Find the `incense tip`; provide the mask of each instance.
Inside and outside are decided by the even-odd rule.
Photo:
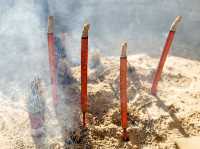
[[[88,24],[84,24],[82,35],[82,37],[88,37],[88,32],[90,28],[90,24],[86,23]]]
[[[183,16],[177,16],[176,19],[177,20],[181,21],[182,17]]]
[[[182,19],[182,16],[177,16],[173,22],[171,26],[170,31],[176,31],[177,27],[179,23]]]
[[[127,53],[126,55],[127,51],[127,42],[124,42],[122,45],[121,57],[126,57]]]
[[[53,33],[54,31],[54,17],[53,16],[49,16],[48,19],[48,33]]]

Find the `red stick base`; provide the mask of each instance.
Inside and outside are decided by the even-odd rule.
[[[122,137],[123,141],[129,141],[128,133],[127,132],[126,128],[124,128],[123,131],[123,136]]]
[[[83,112],[83,126],[85,129],[86,125],[86,114],[87,113]]]
[[[156,87],[152,87],[151,92],[151,93],[153,96],[157,96],[157,92]]]

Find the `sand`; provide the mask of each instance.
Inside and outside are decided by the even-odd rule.
[[[122,129],[120,125],[119,96],[119,57],[103,57],[101,60],[101,65],[89,70],[89,85],[88,83],[89,105],[88,122],[87,129],[77,128],[71,133],[68,127],[68,135],[65,136],[66,148],[118,149],[171,149],[176,148],[175,139],[185,137],[200,135],[200,62],[173,56],[168,57],[158,88],[158,96],[155,97],[150,94],[150,89],[153,76],[156,67],[158,63],[158,59],[150,57],[146,55],[133,55],[128,57],[129,66],[128,91],[128,97],[129,101],[128,108],[128,126],[129,142],[122,141],[121,136]],[[0,94],[1,109],[0,110],[0,144],[1,148],[6,149],[14,148],[18,149],[35,148],[60,148],[64,148],[64,143],[59,132],[60,128],[56,123],[55,114],[49,98],[47,101],[46,121],[47,133],[45,138],[32,138],[30,124],[25,103],[26,97],[24,96],[17,100],[10,99]],[[80,67],[78,66],[73,68],[72,72],[74,76],[78,81],[77,85],[79,86],[80,76]],[[77,125],[81,125],[79,121],[72,119]],[[80,111],[76,113],[81,118]],[[44,144],[39,147],[37,144]],[[64,118],[67,114],[63,113]],[[68,141],[70,136],[71,142]]]

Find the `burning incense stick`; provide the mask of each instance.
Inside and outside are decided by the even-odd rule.
[[[83,125],[85,128],[86,124],[86,114],[88,106],[87,88],[87,81],[88,69],[87,71],[88,63],[88,33],[90,25],[89,24],[85,24],[83,29],[81,43],[81,106],[83,114]]]
[[[127,48],[127,43],[124,43],[122,46],[122,48],[120,60],[120,96],[121,112],[121,122],[123,130],[123,140],[128,140],[128,137],[126,129],[127,129],[127,101],[128,103],[127,96],[127,58],[126,54]]]
[[[167,58],[167,56],[169,52],[172,42],[174,38],[175,33],[178,25],[181,20],[181,16],[177,16],[171,26],[166,42],[162,53],[158,67],[155,75],[154,78],[152,85],[151,92],[154,95],[156,95],[157,91],[157,86],[159,81],[161,77],[161,75],[165,62]]]
[[[54,105],[57,105],[58,103],[57,86],[57,79],[56,75],[57,77],[56,68],[56,55],[55,46],[54,29],[54,21],[53,16],[49,16],[48,19],[48,45],[49,59],[50,71],[51,79],[52,91],[53,101]]]

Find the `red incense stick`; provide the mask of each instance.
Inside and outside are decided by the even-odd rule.
[[[48,19],[48,44],[49,60],[50,69],[51,81],[52,91],[53,101],[54,105],[57,105],[58,103],[57,86],[57,79],[56,75],[57,77],[56,68],[56,59],[55,42],[54,33],[53,28],[54,20],[53,16],[49,16]]]
[[[172,42],[174,38],[174,37],[178,24],[181,20],[181,16],[177,16],[171,26],[166,42],[162,53],[158,67],[155,75],[154,78],[152,85],[151,92],[154,95],[156,95],[157,91],[157,88],[159,80],[160,80],[163,68],[168,55]]]
[[[120,60],[120,96],[121,112],[121,123],[123,130],[123,140],[125,140],[125,142],[128,138],[127,131],[126,132],[127,126],[127,101],[128,103],[127,94],[127,58],[126,54],[127,48],[127,43],[124,43],[122,46],[122,48]]]
[[[85,128],[86,124],[86,113],[88,108],[88,104],[87,89],[87,85],[88,69],[87,71],[88,67],[88,36],[89,26],[90,28],[89,24],[85,24],[84,27],[82,34],[81,43],[81,107],[83,115],[83,125]]]

